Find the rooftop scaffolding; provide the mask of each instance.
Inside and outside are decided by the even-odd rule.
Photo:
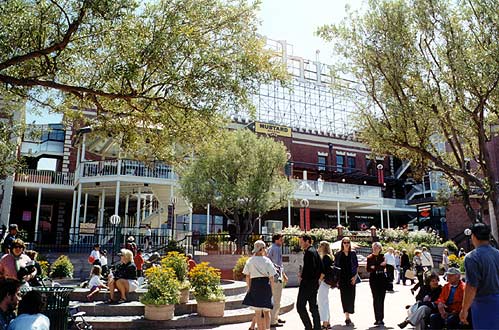
[[[351,87],[357,87],[355,82],[344,79],[333,77],[331,66],[322,63],[317,60],[313,61],[292,55],[292,46],[283,41],[276,41],[267,39],[267,46],[276,52],[276,54],[286,66],[291,78],[290,86],[283,86],[277,81],[273,83],[261,86],[259,94],[253,96],[253,101],[256,108],[255,116],[257,121],[272,123],[288,126],[300,131],[306,130],[339,135],[351,135],[354,131],[354,123],[356,112],[356,106],[353,101],[352,94],[358,92]],[[249,119],[248,114],[241,113],[233,114],[240,122]]]

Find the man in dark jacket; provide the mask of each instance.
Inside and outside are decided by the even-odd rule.
[[[406,285],[406,282],[407,278],[405,277],[405,273],[407,270],[411,268],[411,263],[406,249],[403,249],[402,251],[401,262],[401,268],[402,268],[400,276],[402,280],[403,285]],[[414,284],[414,279],[409,279],[411,280],[411,284]]]
[[[316,249],[312,245],[312,240],[309,234],[304,234],[300,236],[300,246],[304,251],[303,266],[299,274],[300,280],[300,285],[296,305],[298,313],[305,327],[305,330],[321,330],[321,325],[317,302],[317,296],[319,285],[319,280],[320,276],[323,271],[322,263],[319,255]],[[307,301],[308,302],[313,321],[313,328],[306,308]]]
[[[14,240],[17,238],[18,228],[17,224],[10,224],[9,227],[9,231],[7,235],[5,237],[2,244],[2,252],[6,254],[10,254],[11,246]]]

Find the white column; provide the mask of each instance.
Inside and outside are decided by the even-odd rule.
[[[390,219],[390,212],[391,211],[387,210],[387,228],[391,228]]]
[[[115,205],[114,214],[117,215],[119,214],[119,207],[120,189],[120,181],[118,181],[116,182],[115,201]]]
[[[71,219],[70,238],[71,243],[73,241],[75,222],[75,212],[76,196],[76,192],[74,189],[73,194],[72,206]]]
[[[41,186],[38,190],[38,196],[36,213],[35,224],[35,241],[38,241],[39,233],[39,223],[41,200],[42,189]]]
[[[99,218],[98,227],[102,228],[104,225],[104,220],[105,206],[105,202],[106,194],[105,189],[103,189],[101,194],[101,198],[99,206],[100,211],[99,212]]]
[[[346,207],[345,209],[345,216],[346,224],[348,224],[348,212]]]
[[[76,229],[76,233],[79,233],[80,217],[80,210],[81,200],[82,188],[81,184],[82,183],[78,184],[78,188],[77,203],[76,214],[75,225]]]
[[[84,162],[85,160],[85,156],[86,140],[86,134],[83,134],[82,143],[81,160],[81,162]]]
[[[86,223],[87,215],[88,196],[88,193],[85,193],[84,202],[84,209],[83,218],[83,222]]]
[[[193,233],[192,232],[192,228],[193,214],[193,208],[192,204],[190,204],[189,209],[189,232]]]
[[[126,229],[129,225],[128,222],[129,218],[128,220],[129,201],[129,197],[130,197],[127,193],[125,201],[125,207],[124,224]]]
[[[341,217],[340,210],[340,203],[341,202],[337,201],[337,224],[340,225],[341,223],[340,215]]]
[[[150,194],[149,209],[149,213],[152,214],[153,210],[153,194]]]
[[[147,195],[144,195],[143,201],[140,202],[144,203],[142,205],[141,211],[142,209],[142,222],[146,217],[146,209]]]
[[[136,220],[135,227],[137,227],[138,228],[140,224],[141,216],[140,218],[141,212],[141,188],[138,189],[137,199],[137,203]]]
[[[291,227],[291,203],[289,198],[288,201],[288,227]]]
[[[380,205],[380,215],[381,225],[381,229],[384,229],[384,218],[382,205]]]
[[[207,234],[211,233],[210,232],[210,204],[208,204],[207,207]]]

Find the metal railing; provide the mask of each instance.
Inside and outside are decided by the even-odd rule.
[[[321,196],[336,196],[356,198],[381,198],[381,187],[338,183],[332,182],[323,182],[311,180],[307,180],[291,179],[291,181],[295,187],[295,192],[313,194]]]
[[[82,177],[109,176],[114,176],[118,175],[123,176],[146,177],[150,178],[177,179],[177,175],[173,171],[171,166],[161,162],[154,162],[150,164],[134,160],[122,159],[117,160],[93,161],[87,161],[83,162],[78,166]]]
[[[70,186],[74,186],[74,173],[68,172],[69,173],[58,172],[46,170],[22,169],[16,173],[15,178],[15,182],[21,182],[41,184],[49,184]]]

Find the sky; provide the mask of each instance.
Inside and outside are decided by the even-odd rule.
[[[262,0],[261,9],[258,16],[261,22],[259,33],[273,40],[286,40],[288,44],[292,44],[293,55],[313,60],[318,56],[320,61],[327,64],[331,64],[333,59],[332,46],[313,34],[317,28],[325,24],[339,23],[346,15],[345,7],[348,5],[353,10],[361,8],[365,0]],[[34,121],[39,124],[61,122],[61,115],[44,113],[40,115],[31,113],[29,105],[26,120],[29,124]]]

